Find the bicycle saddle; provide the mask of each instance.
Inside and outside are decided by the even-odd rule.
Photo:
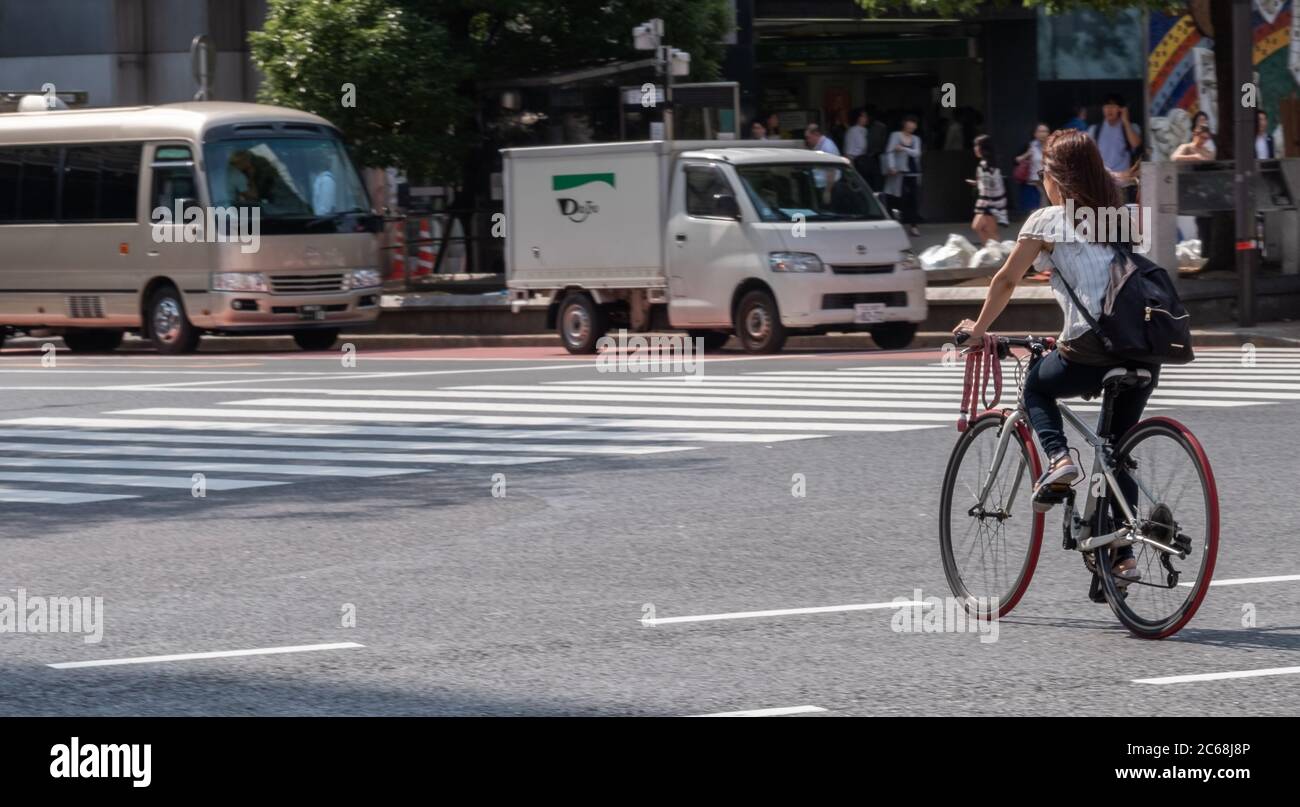
[[[1108,371],[1103,378],[1102,388],[1080,396],[1085,400],[1091,400],[1100,396],[1103,391],[1109,391],[1113,394],[1136,387],[1144,387],[1150,384],[1152,379],[1150,371],[1143,368],[1135,368],[1117,367]]]
[[[1141,368],[1133,368],[1117,367],[1107,372],[1102,381],[1103,389],[1108,389],[1115,392],[1137,387],[1145,387],[1151,383],[1152,377],[1149,370]]]

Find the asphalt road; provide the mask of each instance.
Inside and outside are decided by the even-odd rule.
[[[1254,368],[1241,367],[1241,351],[1204,352],[1200,364],[1168,374],[1151,407],[1187,422],[1204,442],[1219,484],[1223,527],[1216,582],[1195,620],[1172,640],[1149,642],[1131,638],[1105,606],[1090,603],[1081,559],[1060,549],[1058,516],[1050,516],[1037,573],[1025,599],[989,642],[976,633],[897,632],[891,600],[949,595],[937,547],[939,485],[956,433],[957,392],[938,352],[797,353],[758,359],[724,351],[705,362],[702,382],[607,371],[550,349],[361,352],[348,368],[337,354],[239,353],[171,358],[147,353],[83,356],[9,348],[0,357],[0,597],[103,597],[101,641],[69,633],[0,633],[0,714],[145,715],[694,715],[770,709],[826,715],[1183,715],[1296,714],[1300,701],[1300,566],[1294,454],[1300,439],[1300,351],[1260,350]],[[1291,673],[1157,684],[1136,679],[1289,668]],[[141,661],[176,654],[214,654],[206,658]]]

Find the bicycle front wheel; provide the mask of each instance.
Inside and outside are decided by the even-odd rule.
[[[1020,422],[1009,434],[1002,460],[995,470],[994,463],[1007,417],[1001,413],[988,413],[971,422],[954,447],[943,481],[940,508],[940,543],[945,573],[954,596],[961,600],[968,613],[985,619],[1005,616],[1016,606],[1027,588],[1037,562],[1043,531],[1043,515],[1032,511],[1033,484],[1042,469],[1027,428]],[[981,504],[980,495],[987,485],[987,494]]]
[[[1165,638],[1177,632],[1194,616],[1209,588],[1217,554],[1219,527],[1217,489],[1206,454],[1196,438],[1181,424],[1169,418],[1153,418],[1137,424],[1121,440],[1116,449],[1116,475],[1146,540],[1131,544],[1139,578],[1126,584],[1112,573],[1118,549],[1113,545],[1098,549],[1098,568],[1106,598],[1117,617],[1137,637],[1152,639]]]

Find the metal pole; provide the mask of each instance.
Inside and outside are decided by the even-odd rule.
[[[1234,107],[1234,186],[1236,267],[1238,275],[1238,322],[1241,327],[1254,327],[1256,320],[1256,295],[1255,280],[1259,259],[1253,191],[1257,169],[1255,146],[1256,115],[1258,107],[1245,105],[1239,102]],[[1253,78],[1252,52],[1253,48],[1253,30],[1250,0],[1233,0],[1232,17],[1234,42],[1232,71],[1233,87],[1218,89],[1236,96]],[[1254,94],[1258,102],[1258,87]]]
[[[673,76],[673,68],[671,60],[671,48],[667,46],[661,46],[661,61],[665,75],[665,102],[664,117],[665,139],[670,142],[674,139],[674,123],[672,98]]]

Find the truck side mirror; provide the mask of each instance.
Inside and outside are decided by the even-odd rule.
[[[714,194],[714,209],[717,216],[739,220],[741,217],[741,212],[737,201],[733,194],[726,193]]]

